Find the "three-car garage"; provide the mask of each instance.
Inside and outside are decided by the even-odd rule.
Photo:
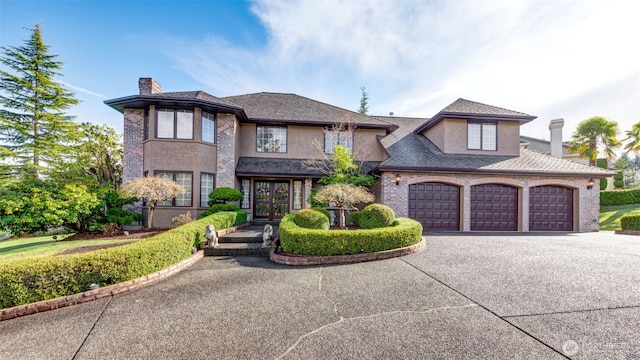
[[[424,229],[428,231],[463,231],[461,224],[463,204],[462,197],[462,187],[441,182],[423,182],[409,185],[408,204],[408,216],[422,223]],[[519,214],[519,210],[523,202],[520,195],[520,188],[502,184],[480,184],[469,187],[470,231],[518,231]],[[528,226],[529,231],[574,231],[574,190],[566,187],[551,185],[529,187]]]

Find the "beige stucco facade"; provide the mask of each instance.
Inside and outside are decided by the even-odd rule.
[[[441,150],[445,153],[456,154],[469,154],[486,155],[489,153],[492,155],[497,155],[518,156],[520,147],[519,140],[520,123],[516,121],[497,121],[497,151],[473,150],[467,149],[467,119],[445,118],[432,127],[422,133]]]

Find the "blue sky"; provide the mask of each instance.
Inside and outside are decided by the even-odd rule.
[[[83,103],[68,111],[80,121],[105,123],[122,132],[122,115],[103,104],[103,100],[136,94],[138,77],[154,77],[166,91],[203,90],[218,97],[264,91],[295,93],[355,111],[359,105],[361,85],[367,87],[370,114],[429,117],[460,97],[539,116],[521,129],[521,134],[549,139],[548,120],[565,118],[564,140],[568,140],[579,121],[598,115],[618,122],[622,133],[640,120],[640,1],[555,1],[549,0],[363,1],[304,0],[210,1],[14,1],[0,0],[0,46],[21,46],[33,25],[40,22],[44,40],[64,64],[62,80]]]

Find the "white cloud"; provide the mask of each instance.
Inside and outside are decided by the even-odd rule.
[[[259,48],[242,48],[218,38],[208,37],[196,44],[173,43],[182,51],[172,51],[177,67],[212,89],[215,96],[261,91],[294,92],[355,110],[360,96],[359,87],[365,85],[370,96],[371,113],[429,117],[459,97],[546,117],[548,109],[554,109],[552,117],[593,116],[620,117],[621,128],[630,128],[627,122],[640,120],[640,108],[629,103],[640,103],[640,52],[637,47],[640,24],[636,19],[640,3],[628,1],[462,1],[440,2],[408,1],[296,1],[260,0],[253,3],[252,10],[267,31],[267,43]],[[590,98],[583,94],[598,94],[603,113],[586,115],[586,105],[577,100]],[[616,88],[608,85],[619,79],[627,79],[624,87]],[[534,132],[546,127],[545,118]]]

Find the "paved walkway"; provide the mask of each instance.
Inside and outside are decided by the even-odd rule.
[[[174,277],[138,290],[98,301],[7,321],[0,322],[0,359],[97,359],[101,358],[232,359],[403,359],[449,358],[562,359],[640,358],[640,237],[602,233],[559,235],[504,235],[480,234],[428,235],[427,248],[422,252],[402,258],[348,265],[298,268],[273,264],[262,258],[206,258]]]

